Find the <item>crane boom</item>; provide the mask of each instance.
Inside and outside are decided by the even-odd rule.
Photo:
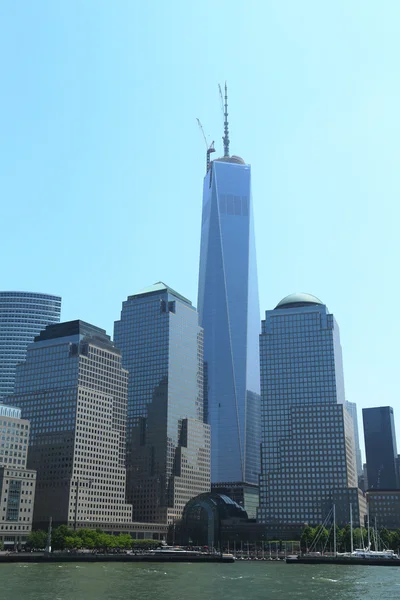
[[[199,119],[197,118],[198,125],[202,133],[206,146],[207,150],[206,155],[206,163],[207,173],[209,169],[211,161],[210,157],[211,153],[215,152],[214,143],[214,141],[209,145],[202,125]]]

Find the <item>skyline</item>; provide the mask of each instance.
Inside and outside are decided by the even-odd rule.
[[[217,82],[229,81],[231,153],[244,156],[252,167],[261,318],[283,297],[294,292],[308,292],[321,298],[341,323],[346,399],[357,403],[360,423],[361,408],[388,404],[394,408],[396,428],[400,431],[397,373],[399,324],[388,307],[399,286],[395,278],[398,251],[396,227],[400,178],[396,164],[400,119],[397,108],[400,98],[400,87],[394,77],[399,46],[396,31],[400,8],[392,1],[381,11],[370,2],[324,8],[315,2],[280,4],[252,2],[244,14],[239,6],[206,2],[189,16],[178,1],[160,9],[154,19],[150,7],[134,8],[122,1],[117,9],[89,1],[83,5],[55,6],[43,1],[23,8],[3,5],[0,9],[2,64],[5,92],[0,102],[0,123],[4,135],[0,150],[1,197],[7,198],[3,214],[2,241],[10,257],[0,265],[1,289],[57,294],[63,297],[62,321],[80,318],[111,331],[123,298],[161,279],[195,302],[197,290],[204,146],[195,121],[198,116],[222,155],[222,131]],[[146,38],[152,24],[152,33],[166,49],[161,57]],[[206,45],[207,36],[218,41],[217,50]],[[214,14],[204,22],[203,13]]]

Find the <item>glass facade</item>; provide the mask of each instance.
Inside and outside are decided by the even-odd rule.
[[[384,491],[386,490],[375,491],[369,490],[367,494],[369,510],[369,518],[371,526],[376,526],[379,531],[382,528],[386,528],[390,530],[395,530],[400,528],[400,491],[390,490]]]
[[[356,403],[346,401],[345,405],[352,418],[353,424],[354,436],[355,446],[356,468],[358,477],[361,477],[363,474],[363,467],[362,463],[360,446],[359,437],[358,420],[357,413],[357,407]]]
[[[204,179],[199,279],[198,308],[201,325],[204,329],[204,348],[206,392],[206,418],[211,427],[212,482],[245,482],[258,484],[260,468],[260,396],[258,339],[260,326],[260,319],[251,191],[251,169],[242,159],[234,157],[214,160]]]
[[[309,295],[293,295],[285,299],[273,310],[267,311],[260,338],[261,392],[262,402],[262,473],[260,479],[260,506],[257,519],[264,524],[300,524],[320,524],[328,513],[327,505],[332,503],[334,495],[345,498],[348,488],[355,488],[354,497],[358,498],[352,418],[345,407],[342,361],[338,326],[333,316],[317,298]]]
[[[397,477],[397,449],[394,420],[393,409],[388,406],[363,409],[363,421],[367,469],[368,489],[398,489],[399,485]]]
[[[60,322],[61,298],[57,296],[24,292],[5,292],[0,292],[0,399],[12,394],[14,390],[16,365],[25,360],[28,345],[48,324]]]
[[[17,367],[15,394],[8,399],[10,403],[22,409],[22,414],[30,420],[31,430],[28,466],[37,470],[38,477],[34,519],[36,527],[46,527],[50,514],[55,524],[104,527],[111,523],[132,523],[132,508],[125,500],[126,469],[125,464],[125,447],[128,373],[122,368],[120,353],[103,330],[80,320],[48,326],[29,347],[25,362]]]
[[[134,519],[147,522],[169,523],[180,517],[187,501],[210,488],[210,441],[209,426],[204,423],[203,378],[203,331],[198,324],[198,314],[189,301],[163,283],[158,283],[128,298],[123,304],[120,320],[115,323],[114,336],[115,342],[122,353],[122,364],[129,372],[127,441],[127,498],[133,505]]]

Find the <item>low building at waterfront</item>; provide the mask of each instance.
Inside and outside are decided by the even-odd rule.
[[[30,426],[29,421],[21,418],[21,409],[0,404],[0,539],[4,544],[5,548],[16,548],[24,545],[32,527],[35,497],[36,477],[36,471],[26,468],[27,462]]]
[[[382,490],[370,490],[367,492],[367,496],[369,511],[369,517],[370,525],[377,528],[379,530],[383,528],[390,530],[400,529],[400,490],[380,489]]]

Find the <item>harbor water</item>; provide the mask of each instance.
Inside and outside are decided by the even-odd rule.
[[[282,562],[254,562],[238,561],[233,564],[174,564],[160,563],[152,564],[100,563],[81,565],[73,564],[0,564],[0,596],[1,600],[101,600],[270,600],[375,600],[380,597],[388,600],[400,598],[400,569],[388,567],[346,566],[328,565],[303,565],[289,566]]]

